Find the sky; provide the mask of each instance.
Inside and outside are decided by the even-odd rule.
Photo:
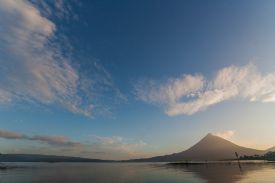
[[[45,1],[23,0],[0,0],[0,153],[22,153],[63,155],[107,159],[124,159],[156,156],[183,151],[193,145],[209,132],[227,139],[239,145],[260,149],[265,149],[275,146],[275,51],[275,1],[269,0],[193,1],[140,0],[136,1],[88,0],[68,0]]]

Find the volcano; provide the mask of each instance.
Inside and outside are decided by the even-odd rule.
[[[131,160],[134,161],[149,161],[156,162],[161,161],[159,162],[174,161],[197,160],[204,160],[202,161],[208,160],[212,161],[213,160],[226,160],[235,159],[236,157],[235,152],[236,152],[241,156],[245,155],[249,156],[256,155],[261,155],[265,154],[268,150],[260,150],[249,148],[243,147],[235,144],[227,140],[209,133],[206,136],[193,146],[186,150],[181,152],[162,156],[150,157],[152,158],[139,159]]]

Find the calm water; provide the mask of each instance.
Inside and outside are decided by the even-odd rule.
[[[174,166],[163,164],[141,163],[56,163],[52,164],[44,163],[31,163],[19,164],[15,164],[23,167],[6,170],[0,170],[0,183],[71,183],[78,183],[76,182],[85,183],[126,183],[130,182],[137,183],[154,183],[152,182],[161,183],[178,183],[176,182],[200,183],[206,182],[213,183],[222,183],[239,182],[243,183],[250,182],[248,183],[266,182],[275,183],[275,164],[258,164],[242,165],[242,169],[240,170],[237,164],[225,165],[226,164],[218,165],[200,165],[178,166]]]

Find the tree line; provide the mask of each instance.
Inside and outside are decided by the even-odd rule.
[[[263,155],[255,155],[251,156],[243,155],[245,156],[240,156],[240,160],[262,160],[275,161],[275,152],[269,152]]]

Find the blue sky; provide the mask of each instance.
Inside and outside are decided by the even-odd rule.
[[[181,151],[189,147],[210,132],[228,139],[240,145],[261,149],[265,149],[275,145],[274,124],[275,90],[275,44],[274,1],[126,1],[62,1],[20,1],[0,0],[0,144],[2,153],[36,153],[66,155],[111,159],[122,159],[153,156]]]

